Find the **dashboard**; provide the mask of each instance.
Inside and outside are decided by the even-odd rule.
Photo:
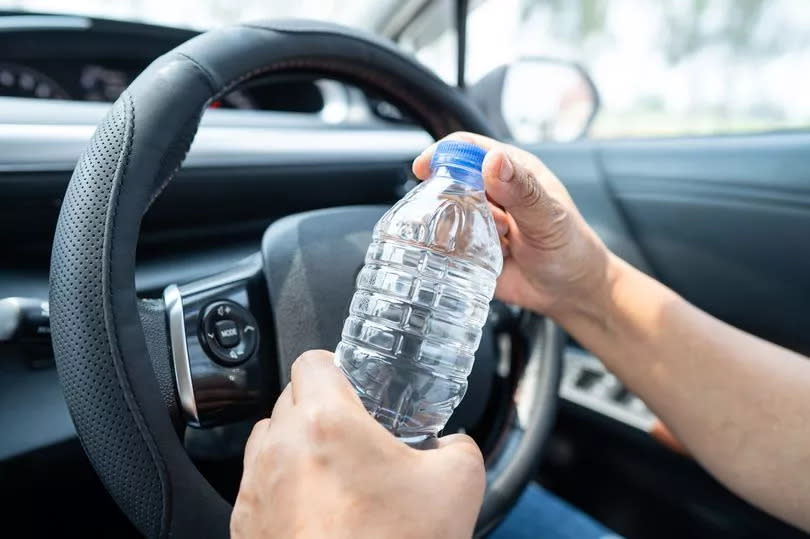
[[[0,97],[11,97],[99,102],[114,102],[124,90],[147,66],[149,62],[116,58],[87,61],[80,59],[29,59],[21,61],[0,61]],[[324,103],[316,81],[301,77],[297,79],[289,77],[285,79],[257,79],[213,102],[211,108],[258,110],[273,110],[314,113],[319,112],[323,107]]]
[[[0,11],[0,97],[12,97],[93,102],[113,102],[134,79],[157,57],[196,35],[194,31],[129,22],[103,20],[71,16],[22,14]],[[253,79],[211,104],[212,108],[318,113],[324,108],[322,81],[303,75]]]
[[[92,62],[31,59],[23,62],[0,62],[0,97],[12,97],[85,101],[113,102],[146,66],[143,62],[114,59]],[[259,109],[263,106],[251,92],[235,91],[212,104],[213,108]]]

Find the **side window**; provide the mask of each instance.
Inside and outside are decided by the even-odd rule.
[[[496,67],[525,57],[540,56],[576,61],[589,73],[600,96],[600,107],[587,135],[592,138],[651,137],[748,133],[810,128],[810,7],[806,0],[661,0],[653,3],[630,0],[484,0],[473,3],[468,19],[467,81],[474,82]],[[416,54],[449,79],[447,42],[443,47],[424,48]]]

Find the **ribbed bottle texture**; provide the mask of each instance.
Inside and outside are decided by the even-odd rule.
[[[454,167],[452,162],[444,162],[433,170],[432,176],[389,210],[376,225],[364,265],[357,277],[357,286],[336,352],[336,361],[354,387],[369,412],[395,436],[414,443],[436,434],[441,430],[464,395],[495,286],[495,281],[503,265],[497,233],[481,184],[480,168]]]

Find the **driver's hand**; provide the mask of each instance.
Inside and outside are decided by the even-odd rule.
[[[496,297],[504,301],[553,316],[588,305],[591,293],[599,290],[607,277],[609,253],[601,241],[580,215],[566,189],[551,171],[535,156],[518,148],[472,133],[459,132],[446,137],[473,143],[488,151],[483,164],[483,179],[504,252],[504,268],[497,282]],[[429,166],[435,144],[424,151],[413,163],[414,174],[424,181],[430,174]]]
[[[292,378],[275,405],[271,418],[257,422],[245,450],[243,477],[231,520],[232,537],[412,537],[417,538],[470,537],[481,505],[485,484],[483,459],[476,444],[466,435],[454,435],[441,438],[437,449],[415,450],[397,440],[370,416],[343,375],[333,363],[333,354],[325,351],[310,351],[298,358],[292,368]]]

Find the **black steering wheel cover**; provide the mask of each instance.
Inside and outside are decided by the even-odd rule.
[[[566,340],[565,332],[551,319],[532,314],[532,344],[527,368],[537,372],[527,372],[523,379],[531,385],[518,390],[531,393],[520,397],[527,399],[526,417],[521,418],[519,409],[513,428],[517,430],[514,436],[519,442],[507,448],[497,457],[503,468],[495,470],[494,477],[488,483],[484,501],[477,521],[475,537],[482,537],[496,526],[513,506],[527,484],[533,477],[540,464],[540,456],[555,421],[558,401],[557,397],[561,372],[561,356]]]
[[[355,82],[376,90],[407,110],[437,138],[459,128],[489,133],[484,119],[465,99],[422,66],[398,52],[387,42],[331,24],[297,21],[285,21],[231,27],[206,33],[171,51],[151,64],[118,99],[81,156],[63,201],[52,251],[50,298],[52,337],[58,373],[77,432],[89,459],[111,495],[143,534],[150,537],[175,535],[226,536],[231,508],[208,484],[186,454],[171,421],[148,352],[134,284],[135,253],[142,215],[182,163],[207,104],[247,78],[262,73],[301,69]]]

